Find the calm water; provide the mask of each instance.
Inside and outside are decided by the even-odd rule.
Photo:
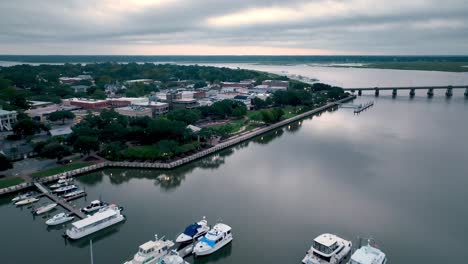
[[[122,205],[128,218],[125,223],[93,236],[95,263],[121,263],[132,256],[139,245],[152,238],[156,233],[172,239],[190,223],[205,215],[212,225],[218,218],[233,227],[234,239],[232,244],[209,257],[196,259],[188,258],[189,263],[299,263],[315,236],[327,231],[355,241],[358,236],[372,236],[388,255],[391,263],[465,263],[468,256],[466,241],[468,226],[468,191],[468,142],[466,138],[468,127],[468,101],[457,91],[453,98],[448,100],[440,94],[429,100],[422,93],[411,100],[405,93],[395,99],[383,92],[379,98],[368,95],[359,98],[356,102],[377,101],[375,106],[359,115],[354,115],[350,109],[341,109],[308,119],[173,171],[107,170],[80,177],[77,182],[89,192],[88,200],[76,201],[80,205],[100,197],[104,200]],[[27,208],[20,209],[8,203],[11,197],[0,198],[0,246],[3,263],[11,264],[48,263],[89,263],[89,249],[86,240],[67,244],[61,236],[63,229],[47,229],[41,216],[34,218]]]

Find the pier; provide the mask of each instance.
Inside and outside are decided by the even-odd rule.
[[[367,109],[373,106],[374,104],[374,102],[372,101],[369,102],[362,105],[362,103],[359,107],[355,108],[354,113],[357,114],[358,114]]]
[[[71,205],[68,201],[59,197],[51,192],[46,186],[39,182],[36,181],[33,183],[41,193],[70,212],[74,214],[81,219],[83,219],[87,217],[83,212],[81,212],[79,208],[76,208]]]

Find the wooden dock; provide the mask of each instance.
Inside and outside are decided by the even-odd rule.
[[[46,196],[70,212],[74,214],[81,219],[83,219],[87,217],[83,212],[81,212],[79,208],[74,207],[64,199],[52,193],[46,186],[41,183],[36,181],[34,184],[40,192],[41,192]]]
[[[354,110],[355,115],[356,114],[360,113],[365,110],[373,106],[374,104],[374,102],[372,101],[369,102],[364,104],[365,105],[360,105],[359,107]]]

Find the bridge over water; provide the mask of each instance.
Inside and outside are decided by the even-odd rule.
[[[392,90],[392,96],[396,96],[399,90],[410,90],[409,94],[411,97],[415,95],[415,90],[427,90],[427,95],[431,98],[434,94],[434,90],[446,90],[445,96],[449,97],[453,96],[453,89],[466,89],[464,94],[467,99],[468,97],[468,85],[448,85],[446,86],[416,86],[394,87],[373,87],[351,88],[344,88],[345,91],[349,91],[353,93],[357,91],[359,96],[361,96],[363,91],[374,91],[376,96],[379,96],[379,91]]]

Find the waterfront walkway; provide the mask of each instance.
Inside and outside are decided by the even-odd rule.
[[[39,182],[35,181],[33,184],[46,196],[50,199],[78,217],[82,219],[86,218],[86,216],[82,211],[81,213],[80,209],[73,206],[64,199],[61,198],[51,192],[46,186]]]
[[[272,131],[289,124],[303,119],[309,116],[322,112],[331,108],[336,107],[343,103],[347,102],[356,98],[356,96],[349,96],[349,97],[336,101],[298,115],[268,126],[253,130],[229,139],[214,146],[191,155],[168,163],[158,162],[117,162],[107,161],[70,171],[38,179],[38,182],[44,183],[56,180],[61,176],[72,177],[109,167],[156,169],[173,169],[201,158],[214,153],[233,146],[256,137],[262,134]],[[19,191],[34,186],[30,182],[2,189],[0,189],[0,195]]]

